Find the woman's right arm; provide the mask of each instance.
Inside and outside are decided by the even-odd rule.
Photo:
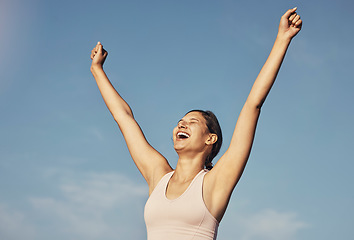
[[[108,53],[103,48],[102,44],[99,41],[98,43],[91,53],[92,64],[91,65],[91,70],[105,103],[118,125],[124,137],[131,155],[137,167],[149,185],[151,191],[164,174],[172,170],[166,159],[148,143],[140,127],[134,118],[131,108],[119,94],[115,89],[109,80],[103,69],[103,65]]]

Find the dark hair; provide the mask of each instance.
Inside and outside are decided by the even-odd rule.
[[[209,111],[200,110],[196,109],[198,110],[192,110],[187,113],[187,114],[191,112],[200,112],[206,121],[206,124],[208,128],[209,132],[217,135],[217,140],[213,145],[211,153],[208,155],[205,161],[205,165],[206,169],[211,170],[213,166],[212,161],[217,154],[219,153],[222,143],[222,133],[221,128],[217,119],[213,112]]]

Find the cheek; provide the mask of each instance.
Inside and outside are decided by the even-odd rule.
[[[198,126],[199,127],[194,128],[192,132],[193,132],[192,134],[198,142],[199,141],[204,141],[204,139],[207,133],[206,134],[206,130],[205,132],[204,129]]]
[[[178,129],[176,128],[178,127],[175,127],[172,132],[172,136],[173,135],[172,137],[174,140]]]

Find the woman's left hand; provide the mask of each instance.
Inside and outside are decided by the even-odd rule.
[[[302,24],[302,20],[300,19],[300,15],[299,15],[295,12],[298,8],[292,8],[294,9],[289,9],[281,18],[279,26],[278,35],[280,37],[285,37],[285,38],[290,40],[297,35],[297,33],[301,30]]]

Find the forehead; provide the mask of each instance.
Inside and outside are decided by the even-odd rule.
[[[202,122],[205,122],[205,118],[203,117],[202,113],[195,111],[194,112],[190,112],[183,117],[183,119],[188,120],[192,119],[196,119]]]

